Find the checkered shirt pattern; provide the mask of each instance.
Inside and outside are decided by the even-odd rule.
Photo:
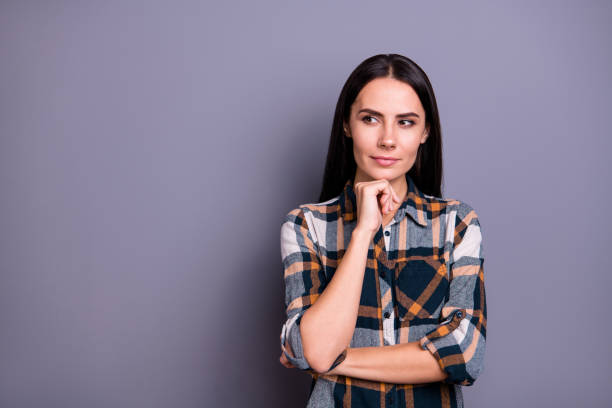
[[[406,196],[390,224],[379,227],[370,244],[355,329],[349,348],[382,346],[418,341],[422,348],[431,352],[441,367],[448,375],[444,381],[421,384],[395,384],[314,372],[304,357],[299,326],[302,315],[314,303],[333,277],[347,247],[356,224],[356,198],[352,179],[347,181],[340,195],[325,202],[302,204],[285,215],[280,230],[281,255],[284,272],[286,316],[280,335],[281,349],[291,364],[313,376],[307,407],[463,407],[462,386],[472,385],[483,369],[486,331],[486,306],[483,267],[484,258],[480,224],[475,210],[465,202],[426,195],[419,190],[410,176],[406,174],[408,189]]]

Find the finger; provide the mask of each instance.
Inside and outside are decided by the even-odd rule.
[[[294,368],[294,365],[290,362],[288,361],[287,357],[283,354],[282,354],[280,359],[279,359],[280,361],[285,367],[290,368]]]
[[[389,197],[390,192],[384,189],[380,195],[381,204],[387,201]]]
[[[389,185],[388,189],[389,191],[388,197],[389,207],[391,211],[394,207],[394,204],[393,204],[396,200],[396,196],[395,192],[390,184]]]
[[[389,196],[386,196],[384,201],[383,202],[383,211],[385,214],[389,213]]]
[[[389,200],[393,200],[396,195],[393,191],[390,184],[387,179],[383,179],[372,182],[365,184],[363,188],[369,187],[374,189],[379,202],[380,210],[384,215],[387,211],[387,204],[386,204]]]
[[[388,186],[389,194],[390,198],[394,201],[399,202],[399,198],[393,187],[392,187],[390,183]]]
[[[385,192],[386,197],[390,200],[394,201],[399,202],[399,198],[392,186],[387,180],[384,181],[386,181],[384,190]]]
[[[380,197],[379,200],[380,205],[381,209],[382,212],[384,213],[386,206],[386,204],[388,200],[387,195],[386,196],[384,192]]]
[[[383,193],[389,194],[388,193],[388,186],[391,184],[385,179],[378,179],[380,180],[376,180],[369,183],[368,186],[372,186],[374,187],[369,187],[376,190],[376,195]]]

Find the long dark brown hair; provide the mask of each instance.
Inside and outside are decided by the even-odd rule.
[[[415,90],[425,111],[426,127],[429,126],[429,134],[425,143],[420,144],[415,163],[407,173],[423,193],[442,198],[441,187],[443,166],[441,130],[437,105],[432,86],[426,74],[417,64],[407,57],[396,54],[380,54],[368,58],[358,65],[348,78],[341,91],[336,107],[332,127],[319,202],[326,201],[339,195],[349,178],[353,181],[357,168],[353,153],[353,139],[344,135],[343,128],[343,122],[349,123],[350,111],[351,107],[362,88],[373,79],[383,77],[390,77],[405,82]]]

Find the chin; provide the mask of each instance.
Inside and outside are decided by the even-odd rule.
[[[366,173],[373,179],[379,180],[381,179],[385,179],[389,181],[393,181],[392,180],[404,175],[404,173],[398,173],[394,170],[389,169],[387,170],[379,170],[372,172]]]

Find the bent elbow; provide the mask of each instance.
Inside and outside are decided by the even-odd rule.
[[[331,362],[327,363],[326,353],[320,348],[322,347],[320,336],[316,336],[315,334],[308,330],[307,319],[302,318],[299,327],[302,344],[303,356],[312,370],[319,374],[326,372]]]
[[[309,346],[304,345],[304,358],[307,362],[310,368],[314,371],[319,374],[325,373],[328,369],[332,362],[329,362],[324,358],[323,353],[318,352],[315,350],[310,350]]]
[[[318,374],[324,374],[332,370],[346,358],[348,347],[346,347],[338,351],[334,351],[328,350],[324,352],[320,350],[314,351],[308,351],[308,349],[304,349],[304,360],[308,362],[309,367]]]
[[[334,339],[327,336],[318,329],[311,326],[306,312],[298,325],[301,335],[303,355],[308,364],[312,370],[319,374],[325,373],[331,370],[344,359],[345,353],[345,349],[350,345],[341,343]]]
[[[323,363],[317,360],[313,360],[315,361],[309,361],[309,364],[313,371],[314,371],[318,374],[322,374],[328,371],[329,365],[327,365],[324,361]]]
[[[328,372],[334,369],[338,365],[343,362],[346,357],[347,353],[346,347],[339,355],[337,355],[333,361],[329,359],[321,358],[316,359],[312,360],[308,360],[310,366],[312,370],[319,374],[323,374]]]

